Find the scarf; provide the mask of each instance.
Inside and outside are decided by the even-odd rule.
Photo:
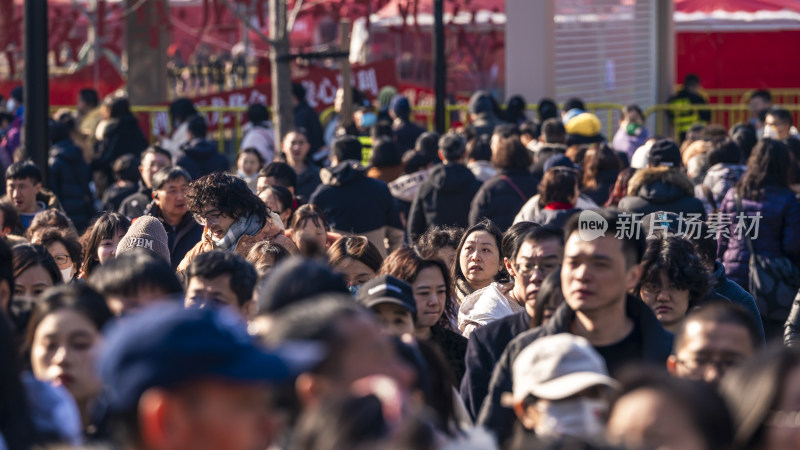
[[[224,237],[220,239],[215,238],[212,234],[211,238],[214,243],[216,248],[227,251],[234,252],[241,237],[246,234],[251,236],[255,235],[263,228],[264,224],[260,221],[258,216],[254,215],[243,215],[238,218],[231,226]]]

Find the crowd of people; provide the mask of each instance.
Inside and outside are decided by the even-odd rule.
[[[207,121],[186,98],[169,106],[174,132],[147,142],[124,96],[100,102],[93,90],[80,91],[77,111],[59,111],[53,118],[47,175],[19,149],[24,105],[20,90],[12,93],[3,120],[0,163],[5,168],[0,226],[0,449],[55,448],[207,449],[486,449],[501,448],[779,450],[800,448],[800,291],[800,145],[790,112],[768,103],[768,91],[756,93],[753,120],[731,128],[692,122],[680,143],[649,133],[641,107],[627,105],[615,136],[602,136],[600,120],[576,97],[562,104],[541,99],[534,119],[525,113],[525,100],[515,95],[504,109],[487,92],[476,92],[469,102],[469,123],[440,135],[413,123],[409,101],[386,86],[374,105],[356,96],[353,117],[343,117],[340,94],[333,119],[324,126],[295,85],[295,128],[278,141],[265,105],[249,105],[245,135],[235,161],[229,161],[207,138]]]

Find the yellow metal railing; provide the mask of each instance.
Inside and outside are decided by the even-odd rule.
[[[685,111],[712,111],[712,123],[721,125],[728,129],[737,123],[749,121],[750,115],[747,99],[753,90],[708,90],[711,100],[722,100],[725,95],[730,103],[713,103],[702,105],[679,105],[657,104],[644,110],[645,120],[654,119],[655,126],[650,135],[658,136],[671,135],[677,140],[678,132],[672,126],[669,113]],[[200,112],[214,115],[215,129],[209,130],[210,138],[218,141],[219,152],[224,152],[226,142],[232,142],[232,148],[237,150],[242,138],[242,125],[247,106],[232,107],[202,106],[197,108]],[[586,110],[605,120],[606,139],[612,139],[622,114],[623,105],[614,103],[586,103]],[[800,90],[787,90],[772,90],[773,104],[789,111],[795,116],[795,125],[800,117]],[[158,122],[162,124],[168,134],[172,132],[170,121],[165,117],[168,113],[168,106],[133,106],[132,111],[136,114],[147,114],[151,130],[155,130]],[[450,130],[454,116],[458,118],[458,123],[469,124],[468,105],[447,105],[446,109],[445,128]],[[425,124],[429,130],[434,130],[434,108],[430,106],[418,106],[412,108],[414,115],[425,116]],[[333,108],[328,108],[319,115],[323,127],[334,113]],[[74,107],[51,106],[50,111],[54,112],[60,109],[74,109]],[[537,111],[537,104],[528,104],[526,110]],[[226,127],[225,117],[232,117],[232,127]],[[154,143],[157,136],[151,135],[151,139]]]

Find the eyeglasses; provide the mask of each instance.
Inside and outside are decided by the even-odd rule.
[[[208,223],[217,224],[222,216],[224,216],[224,214],[218,211],[209,212],[204,215],[198,214],[193,214],[193,217],[197,223],[204,226],[208,224]]]
[[[704,357],[684,360],[678,359],[677,362],[681,364],[689,371],[694,374],[705,373],[710,367],[714,367],[714,369],[720,373],[724,373],[735,366],[739,365],[740,360],[730,358],[717,360]]]
[[[529,278],[535,273],[548,274],[554,270],[558,265],[554,263],[545,263],[530,261],[529,263],[516,265],[516,271],[524,278]]]
[[[72,260],[71,259],[69,255],[60,254],[58,255],[53,255],[53,257],[58,266],[63,265],[68,263]]]

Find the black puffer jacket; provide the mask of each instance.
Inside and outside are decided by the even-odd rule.
[[[148,147],[148,142],[144,136],[139,126],[137,119],[132,115],[126,115],[110,123],[106,128],[104,132],[99,151],[100,157],[93,163],[92,170],[105,172],[111,180],[111,166],[116,159],[126,154],[132,154],[137,156]]]
[[[629,182],[627,196],[620,200],[618,208],[624,212],[647,214],[660,211],[689,214],[699,214],[702,220],[706,219],[705,210],[702,202],[694,196],[694,188],[687,176],[678,170],[667,167],[650,167],[636,172]]]
[[[140,180],[138,184],[138,191],[130,195],[123,200],[119,206],[118,213],[122,214],[131,219],[139,217],[143,215],[147,206],[152,200],[152,190],[144,185],[143,181]]]
[[[420,236],[430,225],[447,225],[467,228],[469,221],[469,210],[473,198],[480,188],[481,184],[467,167],[461,164],[435,165],[429,172],[428,179],[422,183],[411,206],[408,222],[408,232],[410,236]]]
[[[216,172],[224,172],[228,170],[230,165],[228,159],[223,155],[219,153],[216,144],[204,139],[191,141],[181,148],[184,154],[175,164],[187,170],[194,180],[211,173]]]
[[[322,183],[310,197],[310,203],[317,205],[323,212],[328,222],[333,229],[351,233],[361,234],[387,226],[393,228],[402,229],[395,202],[385,182],[366,177],[364,168],[353,161],[345,161],[329,169],[324,169],[321,173]]]
[[[470,226],[478,222],[483,218],[488,218],[497,226],[504,231],[511,226],[516,215],[529,198],[536,194],[539,180],[530,173],[526,168],[521,169],[512,169],[504,170],[485,182],[476,194],[471,204],[469,215],[469,222]]]
[[[84,230],[95,213],[94,198],[89,186],[91,179],[89,168],[83,158],[81,149],[75,145],[72,141],[67,139],[57,142],[49,150],[49,170],[48,179],[49,187],[59,200],[66,214],[73,222],[79,233]]]

